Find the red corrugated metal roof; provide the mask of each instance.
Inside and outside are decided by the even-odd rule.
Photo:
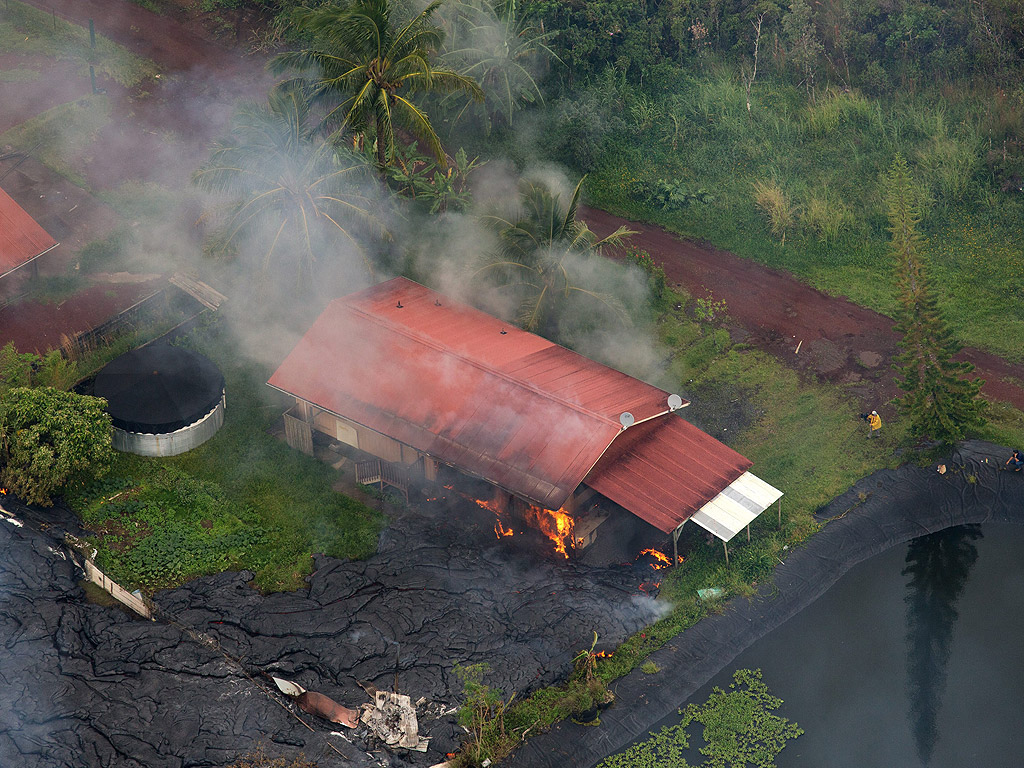
[[[753,464],[749,460],[676,415],[668,415],[625,431],[612,445],[583,482],[666,533],[671,532],[745,472]]]
[[[665,392],[403,278],[398,278],[332,302],[268,381],[273,386],[383,434],[549,508],[559,508],[619,432],[619,413],[629,409],[639,420],[665,409]]]
[[[619,414],[629,410],[638,422],[666,411],[668,393],[401,277],[332,302],[274,374],[268,384],[399,441],[547,508],[558,509],[586,477],[589,485],[662,530],[669,531],[726,487],[751,462],[676,416],[666,415],[621,432]]]
[[[56,241],[37,224],[7,193],[0,189],[0,277],[22,266],[57,245]]]

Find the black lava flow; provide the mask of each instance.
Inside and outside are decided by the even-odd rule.
[[[156,605],[174,622],[139,620],[124,611],[87,602],[79,580],[83,577],[63,546],[63,531],[81,534],[72,512],[27,508],[6,497],[2,504],[25,523],[20,527],[0,518],[0,766],[33,768],[226,766],[263,742],[271,754],[289,757],[303,753],[321,766],[432,765],[457,748],[461,733],[453,712],[462,695],[455,664],[489,663],[486,682],[508,695],[551,683],[568,674],[572,656],[599,634],[603,648],[615,645],[656,618],[654,601],[636,588],[651,572],[647,565],[596,567],[508,548],[483,524],[476,530],[451,525],[444,509],[403,512],[382,534],[377,554],[359,563],[318,557],[306,590],[263,596],[251,587],[252,573],[231,571],[156,594]],[[268,673],[289,679],[353,708],[370,700],[360,683],[390,690],[395,683],[396,656],[399,692],[428,700],[420,708],[421,734],[431,737],[429,753],[386,752],[361,729],[353,731],[297,711],[287,698],[266,687]]]

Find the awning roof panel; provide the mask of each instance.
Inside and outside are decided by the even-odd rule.
[[[584,481],[587,485],[665,533],[671,532],[717,495],[752,465],[750,461],[677,415],[670,414],[625,430],[615,441]]]
[[[728,542],[782,496],[782,492],[751,473],[747,471],[692,516],[693,521],[722,540]]]

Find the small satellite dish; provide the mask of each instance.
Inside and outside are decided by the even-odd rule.
[[[620,423],[623,429],[625,429],[631,426],[635,423],[635,419],[633,415],[629,412],[623,412],[619,418]]]
[[[671,394],[668,399],[668,406],[671,410],[675,410],[682,407],[682,398],[676,394]]]

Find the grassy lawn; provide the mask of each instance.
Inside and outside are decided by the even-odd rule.
[[[131,87],[157,74],[160,70],[155,63],[134,54],[100,34],[96,33],[96,49],[91,48],[88,28],[65,21],[35,7],[13,0],[8,0],[0,10],[0,51],[46,56],[64,60],[70,60],[80,65],[80,77],[89,78],[88,65],[93,64],[97,74],[104,74],[124,87]],[[98,32],[103,31],[101,19]]]
[[[930,274],[951,325],[962,342],[1020,361],[1024,358],[1024,243],[1018,235],[1024,216],[1024,195],[1001,192],[986,163],[986,155],[998,142],[1005,123],[1021,119],[991,93],[966,91],[955,99],[936,89],[872,99],[856,93],[827,93],[811,106],[802,90],[767,80],[755,86],[753,110],[748,117],[743,89],[731,71],[724,69],[682,79],[654,95],[604,84],[600,103],[608,104],[609,115],[593,119],[605,126],[586,187],[591,203],[630,217],[660,224],[687,237],[703,239],[770,266],[787,270],[816,286],[887,314],[893,310],[892,272],[880,178],[898,152],[904,154],[913,169],[926,212],[923,224]],[[784,241],[770,234],[766,219],[755,203],[754,184],[774,183],[787,198],[795,216]],[[648,190],[663,181],[689,193],[706,192],[713,200],[663,206],[651,200]]]
[[[9,144],[22,151],[30,151],[49,167],[83,189],[89,189],[85,177],[71,163],[93,143],[100,130],[111,121],[109,97],[96,95],[54,107],[0,134],[0,146]]]
[[[261,372],[232,363],[232,358],[213,347],[203,349],[221,365],[227,381],[228,403],[225,425],[215,437],[200,447],[178,457],[159,459],[119,454],[111,474],[68,500],[95,533],[99,567],[129,589],[138,587],[147,592],[178,585],[196,577],[225,570],[248,569],[256,573],[256,586],[267,592],[299,588],[310,571],[314,552],[342,558],[360,558],[375,552],[378,533],[385,522],[377,512],[330,489],[336,472],[315,459],[296,452],[266,432],[284,408],[268,401]]]

